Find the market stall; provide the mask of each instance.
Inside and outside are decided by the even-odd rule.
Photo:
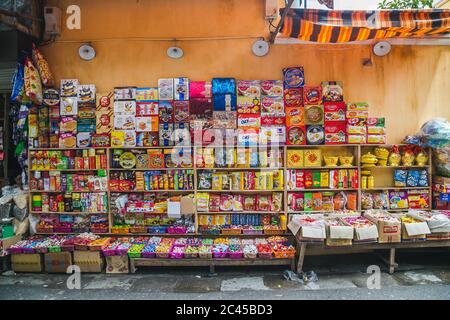
[[[309,244],[331,251],[339,249],[391,249],[391,271],[395,258],[395,248],[417,246],[448,246],[449,233],[448,229],[432,230],[431,225],[436,213],[432,211],[432,153],[428,146],[407,139],[403,144],[399,135],[407,129],[399,126],[399,118],[382,112],[402,112],[366,102],[366,90],[355,96],[353,88],[337,78],[309,75],[302,65],[280,67],[275,73],[248,78],[242,75],[198,78],[179,77],[171,71],[167,77],[135,82],[128,79],[112,85],[100,75],[84,82],[66,70],[57,82],[50,71],[50,65],[38,48],[34,47],[31,55],[18,65],[11,99],[20,106],[17,122],[17,136],[23,147],[17,153],[28,184],[32,237],[12,246],[13,268],[19,272],[62,272],[64,268],[52,269],[58,260],[65,267],[73,263],[82,266],[82,272],[100,272],[105,269],[112,273],[134,272],[138,266],[208,266],[249,265],[293,265],[296,254],[300,255],[299,270]],[[298,32],[296,18],[289,16],[282,33],[291,37]],[[385,243],[383,223],[396,223],[396,237],[387,236],[389,245]],[[338,36],[324,28],[316,32],[324,36],[323,42],[329,42]],[[437,15],[442,31],[446,32],[447,11]],[[386,31],[380,33],[369,31],[367,38],[392,35]],[[351,32],[351,36],[368,31],[362,28]],[[446,212],[439,217],[448,220]]]

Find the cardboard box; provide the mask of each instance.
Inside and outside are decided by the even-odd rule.
[[[80,267],[81,272],[88,273],[100,273],[103,271],[104,263],[103,257],[102,257],[100,252],[92,251],[74,251],[74,264]]]
[[[106,257],[106,273],[109,274],[125,274],[129,273],[129,260],[128,256],[110,256]]]
[[[45,272],[50,273],[66,273],[68,267],[72,265],[72,256],[70,252],[59,252],[55,253],[46,253],[44,256]]]
[[[22,237],[21,235],[17,235],[12,237],[0,239],[0,253],[3,251],[5,251],[18,242],[22,239]]]
[[[408,240],[425,239],[429,233],[430,235],[431,233],[427,223],[425,222],[420,222],[416,223],[403,223],[402,226],[402,239],[404,240]]]
[[[181,214],[184,215],[188,215],[195,214],[195,205],[194,198],[190,196],[185,196],[181,198]]]
[[[41,273],[43,270],[43,260],[41,254],[16,254],[11,256],[11,260],[12,266],[13,271],[19,273],[23,272],[24,273]]]
[[[401,221],[393,222],[385,221],[380,219],[376,219],[369,214],[364,216],[371,221],[377,226],[378,230],[378,243],[397,243],[401,242]]]
[[[327,222],[326,229],[327,229],[327,233],[326,246],[345,246],[352,245],[352,241],[354,237],[354,227],[350,226],[341,220],[339,220],[341,224],[339,225],[332,225]]]

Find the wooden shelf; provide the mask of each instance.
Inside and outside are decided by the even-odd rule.
[[[313,189],[289,189],[286,191],[291,192],[311,192],[326,191],[324,192],[331,191],[357,191],[360,189],[356,188],[339,188],[335,189],[327,188],[317,188]]]
[[[139,191],[135,190],[123,191],[119,191],[111,190],[108,192],[113,193],[192,193],[196,190],[149,190]]]
[[[357,166],[341,166],[327,167],[322,166],[318,167],[287,167],[287,170],[336,170],[355,169],[359,169],[359,167]]]
[[[44,194],[46,193],[59,194],[64,194],[81,193],[107,193],[108,191],[109,190],[101,191],[42,191],[36,190],[38,191],[32,190],[28,192],[33,193]]]
[[[283,192],[284,190],[282,189],[280,190],[197,190],[197,192],[208,193],[206,192],[215,193],[270,193]]]
[[[49,215],[53,214],[60,215],[105,215],[110,213],[108,212],[44,212],[32,211],[29,213],[34,214],[42,214]]]
[[[30,172],[53,172],[57,171],[62,172],[87,172],[98,171],[102,170],[106,171],[109,169],[43,169],[45,170],[39,169],[31,169]]]
[[[363,191],[369,191],[386,190],[416,190],[414,189],[421,190],[425,190],[431,188],[429,187],[377,187],[373,188],[361,189]]]
[[[111,168],[107,170],[112,171],[179,171],[194,170],[194,168],[156,168],[138,169],[133,169],[115,168]]]
[[[255,170],[255,171],[259,170],[264,171],[273,171],[282,170],[285,168],[283,167],[274,167],[272,168],[263,167],[259,168],[196,168],[197,171],[240,171]]]
[[[259,214],[263,215],[268,214],[266,215],[275,214],[279,214],[281,215],[285,213],[282,211],[277,212],[273,211],[265,211],[267,212],[261,211],[221,211],[219,212],[197,212],[198,215],[214,215],[241,214],[250,214],[248,215],[255,214]]]

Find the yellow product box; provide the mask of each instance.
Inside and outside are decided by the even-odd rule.
[[[222,174],[220,173],[216,173],[212,175],[212,190],[222,190]]]
[[[320,187],[324,188],[328,188],[329,186],[329,172],[325,171],[321,171],[323,172],[320,172]]]
[[[269,166],[269,160],[268,155],[266,151],[261,151],[263,152],[259,152],[259,166],[264,168]]]
[[[104,263],[103,256],[102,258],[101,252],[97,251],[74,251],[74,264],[80,267],[81,272],[92,273],[99,273],[103,271]]]
[[[210,148],[207,148],[203,149],[203,160],[205,164],[205,168],[214,168],[215,164],[215,162],[214,149]]]
[[[273,173],[273,189],[276,190],[283,190],[284,188],[284,174],[283,170],[278,170]]]
[[[266,177],[265,172],[256,172],[255,175],[255,190],[264,190],[266,189],[267,181]]]
[[[245,168],[246,166],[246,149],[240,148],[238,148],[236,154],[236,167],[239,168]]]
[[[288,168],[296,168],[303,167],[304,165],[304,150],[288,150],[287,153],[287,162]]]
[[[29,138],[37,138],[39,137],[38,122],[38,118],[37,114],[29,114],[28,118],[29,126]]]
[[[125,139],[125,133],[122,131],[114,131],[112,132],[111,133],[111,147],[124,147]]]
[[[315,149],[317,150],[305,150],[304,153],[304,166],[307,167],[318,167],[322,166],[322,154],[321,150]]]
[[[227,167],[232,168],[236,165],[236,150],[232,148],[227,148],[226,151],[226,163]]]
[[[270,172],[265,172],[266,178],[266,189],[269,190],[273,190],[274,188],[274,173],[269,171]]]
[[[243,190],[244,188],[244,173],[242,172],[232,172],[231,175],[231,190]]]

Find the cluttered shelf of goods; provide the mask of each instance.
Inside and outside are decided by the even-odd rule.
[[[314,225],[323,218],[323,225],[343,224],[356,235],[367,211],[382,210],[388,215],[398,215],[401,222],[423,218],[407,216],[415,209],[432,214],[431,149],[411,144],[387,145],[386,118],[372,116],[367,102],[345,102],[343,84],[338,81],[326,81],[316,85],[306,85],[303,67],[283,68],[282,80],[237,80],[233,78],[214,78],[210,81],[193,81],[187,78],[161,78],[156,87],[119,87],[100,93],[94,84],[82,84],[76,79],[62,79],[59,88],[46,87],[41,94],[32,95],[34,102],[25,108],[28,119],[28,160],[29,208],[36,221],[32,228],[38,235],[22,242],[10,251],[17,263],[26,264],[26,254],[34,255],[35,262],[42,262],[42,255],[59,254],[79,262],[95,259],[95,266],[102,266],[102,255],[121,260],[134,259],[132,266],[164,264],[180,260],[209,260],[227,265],[237,261],[242,264],[291,264],[296,253],[294,240],[300,230],[295,226],[298,216]],[[327,245],[339,244],[327,230],[321,240]],[[371,240],[377,239],[371,227]]]

